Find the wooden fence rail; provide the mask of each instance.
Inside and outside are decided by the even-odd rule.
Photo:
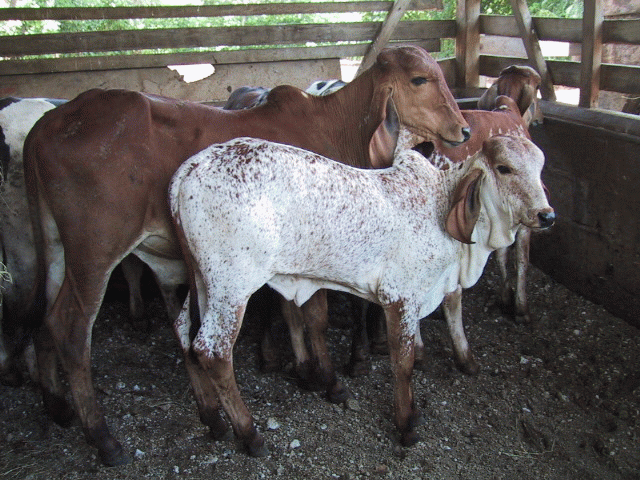
[[[231,64],[363,56],[381,28],[382,22],[353,22],[337,23],[327,22],[254,26],[210,26],[148,29],[144,30],[88,31],[23,35],[0,35],[0,75],[5,76],[60,72],[70,72],[143,68],[192,63]],[[356,12],[390,12],[394,1],[329,2],[167,7],[47,8],[0,8],[0,23],[11,21],[73,21],[188,18],[215,19],[222,17],[241,17],[253,15],[316,14],[340,14]],[[439,51],[442,38],[460,38],[457,30],[462,26],[454,20],[436,21],[417,21],[405,20],[398,23],[391,36],[390,42],[408,42],[420,44],[431,52]],[[640,66],[602,64],[599,70],[599,88],[629,94],[640,93]],[[538,39],[581,44],[583,39],[582,19],[532,18]],[[640,45],[640,19],[622,20],[605,20],[602,24],[602,42]],[[476,20],[479,34],[520,38],[520,33],[515,18],[510,16],[479,15]],[[527,63],[527,59],[479,54],[467,60],[467,67],[477,69],[476,75],[496,76],[502,68],[515,63]],[[581,88],[581,63],[573,61],[547,60],[554,84]],[[414,12],[442,8],[441,0],[413,0],[408,8]]]

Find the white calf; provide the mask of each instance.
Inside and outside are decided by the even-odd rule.
[[[554,221],[553,209],[548,204],[540,178],[545,156],[531,141],[520,137],[498,136],[486,141],[481,152],[446,172],[434,168],[424,156],[410,150],[398,153],[392,167],[380,170],[355,169],[297,148],[244,138],[209,147],[185,162],[174,175],[170,188],[170,204],[190,274],[190,297],[175,324],[185,354],[197,357],[202,368],[211,375],[223,407],[239,437],[254,456],[267,453],[263,442],[239,393],[233,371],[232,352],[249,296],[265,283],[300,305],[321,287],[346,291],[381,305],[385,311],[394,379],[395,420],[404,446],[418,441],[415,428],[421,418],[414,404],[410,383],[414,354],[413,342],[418,320],[432,312],[448,293],[471,286],[479,279],[490,252],[512,243],[519,224],[534,228],[549,227]]]

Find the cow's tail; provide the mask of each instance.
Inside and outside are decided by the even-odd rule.
[[[36,163],[37,155],[37,138],[39,121],[33,127],[26,138],[23,153],[23,164],[27,197],[36,253],[36,271],[35,280],[28,301],[26,310],[17,318],[24,330],[24,345],[28,342],[35,331],[43,325],[47,307],[46,292],[47,269],[46,265],[45,238],[42,221],[42,211],[39,192],[39,184],[40,180]]]

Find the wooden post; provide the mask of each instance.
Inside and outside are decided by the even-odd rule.
[[[385,19],[380,31],[370,46],[360,65],[356,75],[369,68],[375,61],[380,51],[385,47],[392,35],[395,29],[411,2],[411,0],[396,0]]]
[[[542,54],[537,34],[535,30],[528,6],[525,0],[511,0],[511,3],[515,18],[518,25],[529,61],[541,76],[542,81],[540,86],[542,99],[546,100],[555,101],[556,99],[554,88],[550,73],[548,70],[546,62]]]
[[[456,25],[457,29],[456,38],[456,86],[461,88],[470,87],[478,87],[479,79],[479,56],[480,34],[480,0],[457,0],[456,19]]]
[[[579,103],[579,107],[589,108],[597,106],[597,102],[600,84],[600,76],[602,53],[602,34],[604,17],[603,16],[602,0],[585,0],[584,4],[583,23],[583,36],[581,62],[580,96]]]

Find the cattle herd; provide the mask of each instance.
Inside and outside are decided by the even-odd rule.
[[[288,86],[237,89],[223,108],[124,90],[90,90],[69,101],[7,98],[0,101],[2,247],[4,264],[2,329],[0,333],[0,381],[18,387],[23,373],[16,366],[16,357],[27,354],[30,374],[39,384],[48,415],[62,426],[79,417],[87,442],[96,448],[102,463],[109,466],[123,465],[131,459],[110,431],[95,394],[90,367],[92,329],[113,269],[121,263],[130,287],[131,316],[141,316],[140,278],[145,263],[153,273],[174,324],[201,419],[216,440],[229,436],[227,421],[250,455],[265,456],[269,452],[236,385],[232,354],[249,298],[259,290],[280,310],[287,323],[301,383],[320,385],[331,402],[343,402],[349,394],[337,376],[324,335],[328,326],[327,288],[347,292],[363,299],[354,321],[350,370],[353,375],[367,373],[369,351],[374,347],[388,349],[393,375],[394,420],[404,447],[416,443],[422,418],[412,394],[412,367],[425,356],[418,322],[442,304],[459,370],[473,375],[479,368],[465,335],[462,316],[462,290],[476,284],[491,253],[496,250],[503,274],[502,301],[513,308],[518,319],[528,320],[525,280],[531,231],[550,227],[556,219],[540,177],[545,157],[529,138],[528,126],[538,119],[536,96],[541,77],[528,67],[508,67],[478,103],[480,110],[460,111],[436,62],[419,46],[384,48],[374,65],[350,82],[316,82],[306,91]],[[517,275],[514,292],[506,270],[507,248],[516,245]],[[266,327],[261,351],[266,367],[277,363]],[[67,403],[65,385],[57,371],[61,365],[74,402]],[[263,311],[262,324],[267,327],[272,311]],[[177,288],[188,286],[186,300]]]

